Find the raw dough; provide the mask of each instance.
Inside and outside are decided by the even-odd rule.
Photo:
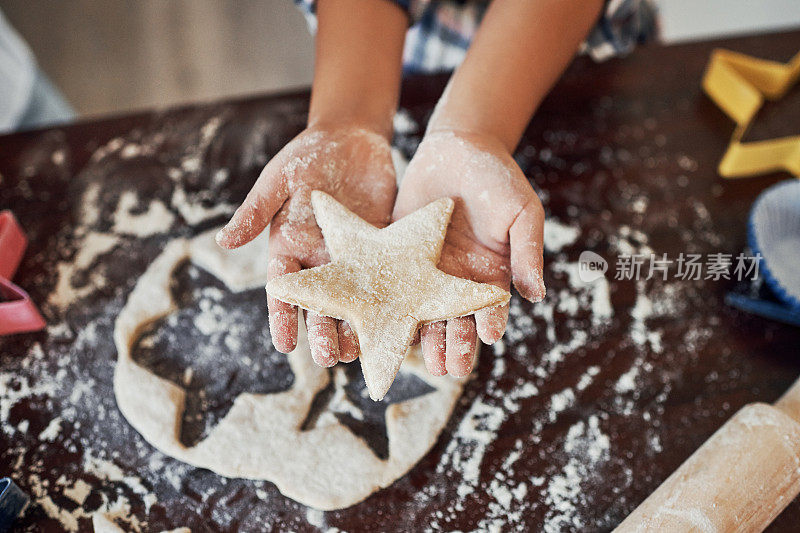
[[[420,324],[444,320],[471,314],[482,308],[508,303],[511,293],[492,285],[474,282],[447,274],[437,268],[454,202],[449,198],[441,198],[382,229],[372,226],[324,192],[312,191],[311,197],[314,213],[332,260],[327,264],[278,277],[268,282],[266,291],[275,298],[327,316],[348,321],[358,337],[361,353],[359,358],[370,397],[376,401],[382,399],[391,386]]]
[[[402,476],[428,452],[445,425],[462,390],[463,382],[446,376],[433,377],[426,371],[417,347],[411,350],[401,369],[417,376],[436,390],[431,393],[389,406],[385,412],[390,456],[385,460],[379,459],[366,444],[332,416],[330,424],[303,431],[299,428],[307,416],[313,397],[329,383],[328,371],[313,364],[304,331],[300,332],[297,349],[287,356],[295,378],[292,389],[274,394],[242,394],[237,397],[232,408],[207,437],[191,448],[181,444],[179,434],[185,396],[183,388],[150,372],[132,361],[131,350],[143,327],[175,310],[170,291],[172,271],[187,259],[209,271],[234,291],[262,287],[266,281],[266,255],[268,230],[251,243],[233,252],[221,250],[214,242],[215,229],[189,240],[181,238],[170,242],[141,277],[116,321],[114,335],[118,356],[114,379],[114,389],[119,408],[128,421],[150,443],[165,454],[198,467],[207,468],[223,476],[270,480],[286,496],[321,510],[339,509],[353,505]]]

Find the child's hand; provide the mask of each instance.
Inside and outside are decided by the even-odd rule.
[[[446,131],[433,131],[426,135],[409,165],[401,184],[393,215],[395,220],[441,197],[452,197],[456,202],[438,268],[453,275],[495,285],[508,290],[512,279],[519,293],[530,301],[539,301],[546,295],[542,275],[543,231],[544,213],[540,201],[521,170],[500,142],[484,136]],[[421,331],[422,349],[427,368],[434,376],[449,373],[458,377],[467,375],[472,369],[476,334],[487,344],[495,343],[504,334],[508,313],[508,305],[478,311],[475,315],[424,325]]]
[[[243,203],[217,237],[218,244],[226,248],[235,248],[252,240],[270,224],[268,278],[328,263],[329,258],[321,232],[315,221],[310,196],[311,190],[321,190],[330,194],[368,222],[382,227],[389,223],[396,191],[396,184],[389,144],[385,137],[367,129],[348,126],[344,127],[311,127],[302,132],[268,163]],[[306,318],[309,343],[313,360],[323,367],[354,360],[359,354],[357,339],[346,323],[309,312]],[[297,343],[297,308],[268,296],[270,332],[276,349],[287,354]]]

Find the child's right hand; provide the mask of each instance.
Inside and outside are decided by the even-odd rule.
[[[217,243],[224,248],[236,248],[252,240],[270,224],[268,278],[272,278],[305,268],[315,267],[330,261],[321,232],[316,223],[310,200],[311,190],[321,190],[328,193],[371,224],[382,227],[390,222],[396,191],[396,183],[389,143],[384,136],[365,128],[347,125],[338,126],[308,127],[281,150],[266,166],[243,203],[237,210],[230,221],[217,235]],[[354,360],[359,354],[357,339],[346,323],[307,312],[306,323],[312,357],[317,364],[326,367]],[[270,332],[276,349],[287,354],[297,343],[297,308],[268,296]]]
[[[543,277],[543,231],[544,213],[540,200],[522,171],[502,143],[486,135],[445,130],[429,130],[408,166],[399,191],[393,218],[398,219],[438,198],[449,197],[456,201],[438,267],[452,275],[494,285],[509,291],[512,279],[521,296],[535,303],[545,297]],[[468,375],[474,366],[473,355],[477,336],[487,344],[495,343],[504,333],[509,309],[506,305],[480,310],[473,315],[427,324],[421,328],[422,353],[428,370],[434,375],[450,374],[460,377]]]

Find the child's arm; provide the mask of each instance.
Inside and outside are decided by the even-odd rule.
[[[429,126],[429,131],[452,130],[468,132],[492,137],[500,142],[509,152],[513,152],[525,128],[539,104],[577,52],[580,44],[598,17],[603,0],[493,0],[463,63],[455,72],[446,95],[439,104]]]
[[[534,111],[573,56],[599,14],[602,0],[493,0],[463,63],[455,72],[430,121],[426,135],[408,167],[398,195],[393,217],[398,218],[441,196],[450,196],[457,200],[439,267],[452,274],[508,288],[512,279],[521,295],[532,302],[541,300],[545,293],[542,271],[544,213],[540,201],[511,155]],[[472,316],[424,326],[421,335],[422,348],[428,370],[435,374],[467,375],[473,367],[472,355],[477,335],[488,344],[496,342],[504,332],[508,314],[508,306],[480,311]]]
[[[317,4],[318,24],[315,67],[309,118],[309,125],[313,127],[348,122],[357,124],[379,132],[390,141],[392,133],[392,121],[398,102],[402,69],[402,52],[408,21],[406,14],[395,4],[387,0],[368,1],[360,0],[319,0]]]
[[[217,242],[225,248],[235,248],[249,242],[270,225],[269,260],[269,278],[329,262],[321,232],[315,222],[309,194],[314,189],[325,190],[365,219],[376,225],[389,223],[396,192],[396,184],[389,145],[392,129],[392,119],[398,100],[403,43],[408,21],[404,12],[389,1],[320,0],[317,5],[319,27],[317,36],[315,74],[307,129],[302,132],[267,164],[243,203],[217,237]],[[355,337],[346,324],[308,312],[306,321],[312,356],[317,363],[324,366],[355,359],[359,352]],[[270,330],[275,348],[288,353],[295,347],[297,339],[297,308],[268,297]]]

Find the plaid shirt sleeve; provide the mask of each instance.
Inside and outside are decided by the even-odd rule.
[[[410,16],[410,26],[406,39],[403,57],[405,73],[427,73],[452,70],[461,62],[488,6],[488,2],[484,0],[387,0],[396,4]],[[583,44],[581,51],[598,61],[628,53],[637,45],[655,36],[657,31],[655,7],[652,0],[607,0],[601,16]],[[313,32],[316,28],[315,11],[315,0],[294,0],[305,15]]]

